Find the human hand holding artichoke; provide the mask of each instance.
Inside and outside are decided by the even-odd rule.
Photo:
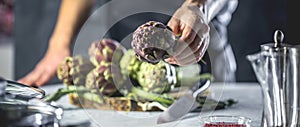
[[[133,34],[132,46],[140,60],[146,61],[153,64],[157,64],[160,60],[164,60],[171,64],[182,65],[186,65],[194,63],[200,61],[204,54],[208,46],[209,42],[209,27],[204,14],[199,8],[198,4],[191,3],[185,2],[174,14],[167,26],[159,22],[154,21],[150,21],[146,23],[139,26]]]
[[[205,1],[206,0],[198,0],[198,2],[187,1],[183,3],[183,5],[174,13],[172,17],[168,23],[168,25],[173,31],[175,35],[181,35],[181,36],[175,48],[174,53],[171,58],[167,59],[166,61],[172,64],[182,65],[186,65],[194,63],[200,61],[208,47],[209,41],[209,28],[207,18],[202,10],[204,9],[203,5]]]

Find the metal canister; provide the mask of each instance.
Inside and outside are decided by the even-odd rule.
[[[0,125],[4,127],[25,127],[23,126],[30,127],[59,127],[61,118],[62,118],[63,110],[60,106],[53,102],[49,103],[42,101],[42,99],[45,95],[44,91],[40,89],[24,85],[16,82],[5,80],[0,78]]]
[[[262,87],[264,98],[264,110],[262,126],[273,127],[286,127],[290,126],[293,127],[300,126],[300,116],[299,112],[300,104],[299,94],[300,82],[299,83],[300,75],[299,76],[300,68],[300,47],[296,45],[290,45],[286,43],[283,43],[283,32],[277,30],[274,35],[274,43],[270,43],[261,45],[261,52],[252,55],[248,55],[247,58],[251,63],[257,78]]]

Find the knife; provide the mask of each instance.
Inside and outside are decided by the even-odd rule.
[[[182,96],[177,100],[170,106],[164,111],[160,114],[157,120],[157,123],[160,124],[170,122],[177,120],[189,112],[197,108],[199,105],[196,101],[196,99],[197,95],[198,95],[204,91],[210,86],[211,82],[210,80],[204,80],[202,81],[190,89]]]

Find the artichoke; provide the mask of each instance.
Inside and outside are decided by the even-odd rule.
[[[141,66],[142,62],[138,60],[133,49],[130,49],[126,51],[121,59],[120,64],[121,71],[124,76],[128,76],[136,80],[137,78],[137,73],[140,69],[140,64]]]
[[[162,61],[158,62],[160,63],[154,65],[146,62],[143,62],[140,66],[140,71],[136,74],[138,74],[138,76],[137,80],[139,84],[143,89],[143,90],[154,93],[165,93],[170,91],[177,87],[183,86],[190,87],[196,84],[199,80],[204,79],[210,79],[212,78],[210,74],[204,74],[198,75],[200,74],[200,70],[198,65],[196,64],[185,66],[176,67]]]
[[[86,87],[90,89],[95,89],[100,91],[103,95],[107,95],[110,96],[114,94],[117,90],[118,87],[123,84],[124,79],[121,73],[119,66],[115,65],[114,63],[102,61],[96,68],[89,72],[86,78]]]
[[[142,87],[145,91],[156,93],[164,93],[170,91],[172,86],[173,85],[175,84],[174,80],[175,79],[174,74],[170,69],[168,70],[165,68],[170,67],[167,64],[161,61],[161,62],[158,63],[154,65],[150,64],[151,63],[143,62],[141,65],[140,70],[138,73],[138,79],[137,77],[138,82]],[[172,78],[173,75],[173,79]]]
[[[101,39],[103,40],[96,41],[91,44],[88,51],[90,58],[90,59],[95,66],[99,65],[102,61],[111,62],[116,63],[114,64],[119,64],[121,58],[126,50],[126,49],[115,40],[111,39]]]
[[[131,43],[132,47],[134,50],[137,56],[141,61],[145,61],[150,63],[155,64],[159,63],[159,61],[167,58],[172,54],[172,49],[175,45],[176,39],[170,28],[162,23],[154,21],[150,21],[143,24],[137,28],[133,34],[133,39]]]
[[[95,66],[88,60],[90,59],[77,55],[79,56],[70,57],[66,57],[59,65],[57,69],[57,75],[60,80],[66,85],[83,85],[85,84],[86,76]]]

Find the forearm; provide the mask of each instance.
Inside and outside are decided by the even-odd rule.
[[[205,12],[207,16],[208,21],[210,22],[221,10],[226,4],[229,1],[227,0],[208,0],[210,1],[206,2],[205,7]]]
[[[200,9],[204,11],[204,13],[206,16],[207,21],[210,22],[219,12],[224,6],[228,0],[187,0],[182,4],[185,5],[195,5],[199,7]]]
[[[199,7],[203,6],[206,2],[208,0],[187,0],[183,3],[186,4],[191,4],[195,5]]]
[[[94,0],[62,0],[62,1],[56,25],[49,44],[49,47],[62,47],[67,48],[71,45],[72,39],[73,37],[84,22],[88,17],[93,4]]]

